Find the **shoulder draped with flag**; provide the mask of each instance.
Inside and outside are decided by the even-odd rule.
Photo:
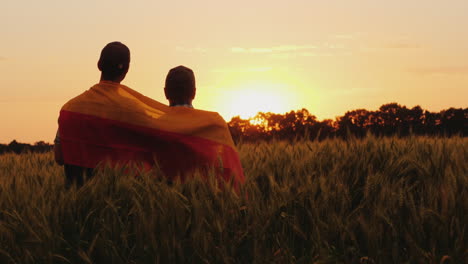
[[[134,161],[141,162],[147,167],[153,167],[156,163],[168,177],[183,174],[202,167],[211,167],[215,169],[222,169],[221,175],[226,180],[233,178],[235,185],[243,183],[245,179],[239,158],[226,123],[218,113],[205,111],[182,107],[170,107],[144,96],[133,90],[123,85],[110,82],[101,82],[82,94],[66,103],[60,111],[59,124],[59,131],[64,163],[90,168],[95,168],[99,163],[104,161],[113,164]]]

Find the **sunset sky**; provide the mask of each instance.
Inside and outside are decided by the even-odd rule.
[[[100,51],[109,41],[121,41],[131,49],[130,72],[122,83],[154,99],[166,103],[163,90],[165,76],[170,68],[181,65],[193,68],[197,81],[197,96],[194,102],[196,108],[218,112],[228,121],[235,115],[246,117],[260,111],[285,112],[294,109],[306,108],[320,119],[333,118],[360,107],[374,110],[384,103],[395,102],[411,107],[417,105],[434,112],[451,107],[468,107],[468,0],[435,1],[427,0],[325,0],[265,0],[129,1],[112,0],[50,1],[23,1],[3,0],[0,5],[0,90],[0,143],[8,143],[13,140],[30,143],[41,140],[52,142],[55,134],[60,106],[98,82],[100,74],[96,66]]]

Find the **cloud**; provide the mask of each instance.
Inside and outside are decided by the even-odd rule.
[[[417,74],[425,75],[444,74],[468,74],[468,65],[464,65],[466,66],[445,66],[425,67],[415,68],[408,70],[411,72]]]
[[[235,47],[231,48],[231,52],[236,53],[275,53],[288,52],[303,51],[316,49],[317,47],[313,45],[280,45],[282,46],[266,47],[268,48],[261,47],[251,48]]]
[[[233,47],[232,49],[231,47],[231,52],[236,53],[244,53],[248,52],[248,50],[244,48],[237,47]]]
[[[259,72],[267,72],[272,70],[274,68],[270,67],[248,67],[250,68],[232,69],[217,69],[213,70],[213,72],[218,73],[227,73],[236,72],[240,73]]]
[[[252,53],[270,53],[274,51],[274,48],[252,48],[248,50]]]
[[[329,57],[337,55],[351,55],[351,53],[341,54],[337,54],[329,52],[300,52],[298,53],[281,53],[271,54],[270,56],[271,58],[280,59],[292,59],[302,57]]]
[[[244,54],[262,54],[266,55],[271,58],[278,59],[292,59],[302,57],[319,57],[342,56],[349,56],[353,54],[345,45],[338,43],[330,43],[326,42],[319,45],[283,45],[279,46],[254,48],[234,47],[229,50],[233,53]]]

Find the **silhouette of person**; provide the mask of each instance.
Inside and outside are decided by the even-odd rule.
[[[125,77],[129,69],[130,59],[130,52],[127,46],[119,42],[111,42],[102,49],[99,60],[97,64],[98,68],[101,72],[100,82],[110,82],[119,84]],[[79,187],[82,185],[86,177],[92,177],[93,173],[93,168],[86,168],[70,164],[64,164],[63,155],[60,140],[60,135],[58,130],[54,142],[54,147],[55,161],[60,165],[64,165],[65,176],[66,176],[65,184],[67,188],[76,183]]]
[[[179,66],[170,70],[167,75],[165,82],[165,87],[164,89],[165,95],[168,100],[171,107],[186,107],[193,108],[192,101],[194,100],[196,93],[195,75],[191,69],[184,66]]]
[[[168,153],[172,153],[170,160],[164,155],[158,159],[160,167],[164,172],[170,184],[173,179],[178,178],[183,181],[192,173],[197,172],[203,177],[207,177],[214,172],[219,179],[224,178],[228,182],[235,173],[235,188],[245,181],[241,165],[238,156],[237,151],[232,152],[218,144],[215,148],[209,141],[202,138],[193,138],[184,142],[179,140],[161,143],[161,145],[170,144],[170,147],[166,147]],[[194,73],[191,69],[184,66],[178,66],[170,70],[166,76],[164,92],[170,107],[193,108],[191,109],[173,109],[175,112],[184,113],[188,118],[197,116],[204,112],[209,114],[214,119],[221,120],[226,129],[229,140],[232,140],[231,135],[224,120],[218,113],[199,110],[194,110],[192,103],[196,94],[196,83]],[[224,141],[228,144],[228,141]]]

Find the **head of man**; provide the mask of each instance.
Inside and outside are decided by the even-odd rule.
[[[106,81],[110,81],[120,83],[125,77],[128,71],[130,62],[130,52],[127,46],[119,42],[111,42],[102,49],[98,63],[98,67],[101,72],[101,80]]]
[[[170,70],[166,78],[164,91],[167,99],[168,99],[171,106],[177,105],[181,105],[186,104],[191,105],[196,93],[195,77],[192,70],[184,66],[179,66]]]

